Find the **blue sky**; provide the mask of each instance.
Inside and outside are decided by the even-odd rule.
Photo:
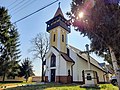
[[[58,2],[57,2],[41,11],[21,21],[15,24],[17,25],[18,31],[20,35],[20,39],[21,47],[20,45],[21,53],[21,59],[23,59],[29,56],[33,63],[33,68],[35,72],[36,75],[41,75],[41,61],[36,59],[37,60],[33,59],[33,57],[32,53],[29,52],[29,50],[32,46],[31,47],[31,42],[30,42],[38,33],[42,32],[46,32],[46,24],[45,22],[51,19],[54,15],[58,7]],[[0,6],[4,6],[5,7],[9,10],[9,14],[11,15],[11,21],[14,22],[33,12],[54,1],[56,0],[0,0]],[[76,32],[71,26],[71,32],[68,36],[68,44],[69,44],[81,50],[85,50],[85,44],[89,44],[90,42],[87,37],[82,37],[79,32]],[[70,4],[72,0],[59,0],[60,3],[61,1],[61,6],[62,12],[63,12],[65,17],[67,18],[68,17],[64,14],[68,11],[70,11]],[[95,54],[90,54],[99,62],[103,62],[103,59],[94,55]],[[21,2],[23,3],[20,3]]]

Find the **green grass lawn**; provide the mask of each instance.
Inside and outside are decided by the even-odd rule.
[[[100,88],[99,89],[93,88],[80,88],[80,85],[72,84],[60,84],[48,83],[50,84],[45,84],[33,85],[21,86],[10,88],[5,89],[8,90],[118,90],[118,87],[114,86],[110,84],[100,84],[99,86]],[[2,90],[1,88],[0,90]]]

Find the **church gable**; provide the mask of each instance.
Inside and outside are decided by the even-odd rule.
[[[46,59],[50,57],[52,53],[53,54],[56,56],[59,54],[59,51],[53,47],[50,47],[50,48],[46,55],[45,56]]]
[[[79,52],[82,52],[78,49],[74,47],[69,45],[68,48],[74,52],[75,54],[76,52],[76,54],[80,61],[81,60],[86,60],[84,61],[88,62],[88,58],[87,54],[83,53],[82,54]],[[101,69],[99,70],[103,70],[103,69],[99,64],[94,58],[90,57],[90,61],[91,65],[96,66],[94,67]]]
[[[46,55],[46,59],[49,59],[50,61],[53,60],[49,58],[55,58],[53,57],[58,58],[59,54],[61,58],[62,57],[64,61],[68,62],[75,63],[73,59],[69,57],[66,53],[60,52],[57,48],[53,46],[54,47],[51,47]],[[50,63],[50,62],[49,61],[49,63]]]

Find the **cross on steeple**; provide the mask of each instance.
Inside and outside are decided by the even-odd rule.
[[[63,16],[64,18],[64,16],[61,10],[60,6],[61,2],[58,3],[58,8],[54,16],[55,17],[59,15]]]
[[[58,6],[60,8],[61,1],[60,3],[59,1]]]

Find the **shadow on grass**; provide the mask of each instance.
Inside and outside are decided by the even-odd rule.
[[[59,88],[64,87],[70,87],[74,85],[66,84],[56,84],[52,83],[48,83],[46,84],[41,84],[31,85],[19,86],[12,88],[8,88],[5,90],[47,90],[49,88],[53,88],[55,89],[49,89],[52,90],[57,90],[54,88],[56,88],[61,87]],[[60,88],[60,90],[61,90],[61,89]]]
[[[100,88],[91,88],[85,87],[87,88],[81,88],[80,85],[76,84],[60,84],[52,83],[49,83],[45,84],[39,84],[33,85],[19,86],[12,88],[8,88],[4,90],[106,90],[107,87],[107,90],[117,90],[119,89],[114,89],[110,88],[113,86],[110,85],[109,89],[108,86],[104,85],[100,86]]]

